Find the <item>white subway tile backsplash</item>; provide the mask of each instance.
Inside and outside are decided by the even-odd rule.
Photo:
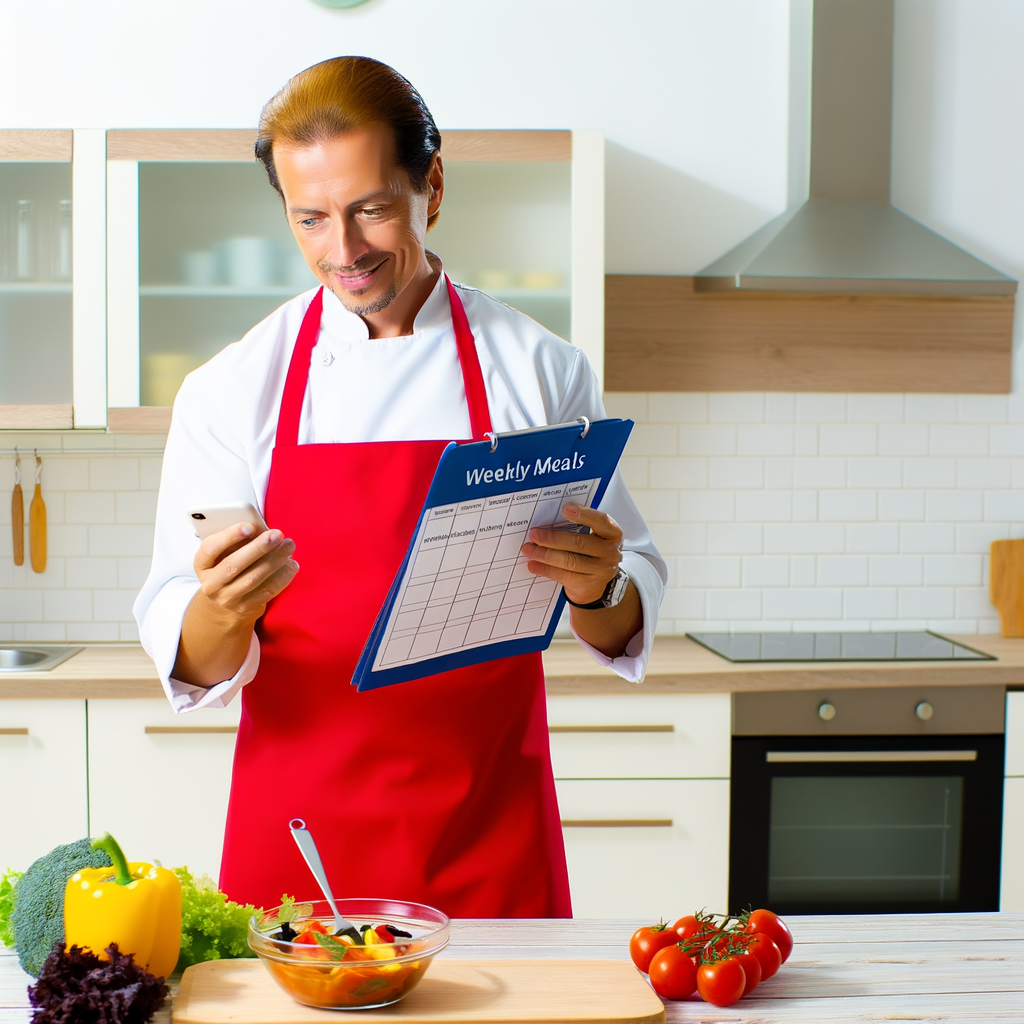
[[[89,459],[89,472],[90,490],[134,490],[139,488],[139,459],[134,457],[119,456],[115,457],[95,457]]]
[[[846,551],[852,553],[883,554],[899,552],[899,526],[893,523],[861,523],[848,525],[846,529]]]
[[[957,461],[953,459],[921,459],[914,458],[904,460],[904,486],[911,488],[952,488],[956,486],[957,468]]]
[[[815,423],[844,422],[846,418],[846,395],[828,394],[802,393],[796,396],[796,418],[799,423]]]
[[[604,406],[609,417],[626,418],[631,419],[638,423],[643,423],[647,421],[648,404],[649,395],[645,393],[619,392],[609,392],[604,395]]]
[[[761,424],[753,425],[738,425],[738,451],[739,455],[788,456],[794,454],[794,427],[782,424]]]
[[[924,560],[921,556],[896,556],[878,555],[870,558],[869,572],[871,586],[917,586],[922,584]]]
[[[159,487],[162,464],[162,456],[145,456],[139,458],[139,488],[145,490],[157,490]]]
[[[898,488],[902,486],[903,468],[902,460],[894,458],[858,458],[848,460],[848,486],[852,488]]]
[[[900,551],[908,554],[919,553],[953,553],[956,549],[956,533],[954,524],[938,523],[909,523],[900,525]]]
[[[760,523],[713,523],[708,525],[708,551],[712,554],[759,554],[763,549],[763,528]]]
[[[709,460],[710,472],[710,487],[717,489],[744,488],[762,488],[764,484],[764,459],[754,458],[725,458],[717,457]]]
[[[668,558],[678,554],[701,554],[707,552],[707,524],[703,522],[691,523],[655,523],[649,524],[656,545],[659,551]]]
[[[737,427],[733,425],[701,425],[683,425],[679,426],[679,453],[686,455],[737,455]]]
[[[796,395],[787,393],[768,393],[765,397],[765,417],[767,423],[793,423],[796,417]]]
[[[694,491],[681,494],[679,506],[679,520],[685,522],[701,522],[705,523],[734,521],[735,515],[735,497],[733,491]]]
[[[65,589],[43,591],[44,602],[43,619],[50,622],[92,621],[92,591],[88,589],[79,590]]]
[[[819,518],[823,521],[835,521],[846,522],[874,520],[878,518],[877,495],[875,491],[865,490],[825,490],[819,496]]]
[[[987,618],[996,619],[999,615],[991,603],[988,588],[980,587],[958,586],[955,590],[955,613],[958,618],[982,619]]]
[[[620,461],[619,467],[627,487],[631,489],[642,489],[649,486],[649,458],[640,456],[624,456]]]
[[[113,526],[95,525],[87,527],[89,532],[88,551],[82,553],[94,556],[104,556],[115,557],[122,555],[152,556],[153,530],[152,525],[119,525]]]
[[[771,523],[765,526],[766,538],[766,554],[841,553],[844,549],[844,530],[841,524],[791,524]]]
[[[6,589],[0,591],[0,621],[15,623],[42,622],[43,618],[43,591],[38,590],[28,591],[21,589]]]
[[[66,586],[73,589],[89,589],[95,587],[118,587],[118,573],[117,560],[113,558],[66,558],[65,565]]]
[[[992,424],[1006,421],[1008,412],[1007,395],[959,395],[957,399],[957,417],[959,422],[966,423],[981,423]]]
[[[794,436],[794,454],[798,456],[816,456],[820,450],[818,426],[810,424],[798,424],[795,429]]]
[[[68,493],[65,502],[65,522],[69,524],[109,524],[115,522],[115,510],[116,494],[111,491],[82,491]]]
[[[749,620],[756,621],[761,618],[762,606],[761,591],[754,589],[712,589],[707,592],[707,612],[710,617],[731,620]]]
[[[662,617],[666,619],[688,619],[700,622],[706,619],[706,604],[705,591],[701,589],[670,589],[666,591],[661,610]]]
[[[926,516],[929,521],[949,521],[958,522],[982,519],[983,496],[981,491],[954,491],[932,490],[926,494]]]
[[[784,522],[792,519],[793,492],[786,490],[773,491],[759,490],[738,490],[736,494],[736,520],[758,524],[768,522]]]
[[[765,619],[813,619],[817,620],[838,619],[842,616],[842,590],[819,587],[805,588],[792,587],[783,589],[770,589],[763,592],[764,615]]]
[[[957,422],[957,400],[955,395],[909,394],[905,396],[905,421],[910,422],[938,423],[947,422]]]
[[[900,394],[852,394],[847,397],[847,418],[849,422],[883,423],[887,422],[898,423],[904,420],[904,396]]]
[[[632,429],[626,448],[626,453],[633,456],[674,455],[678,453],[678,430],[671,425],[638,423]]]
[[[80,458],[54,457],[44,457],[42,483],[44,492],[57,491],[83,491],[89,489],[89,466],[87,460]],[[23,486],[32,479],[28,463],[23,460]]]
[[[821,455],[834,455],[861,456],[875,455],[877,451],[877,427],[872,424],[831,424],[825,423],[819,429]]]
[[[1004,491],[987,491],[984,495],[984,519],[991,521],[1002,521],[1019,522],[1024,521],[1024,492],[1012,490]]]
[[[796,522],[806,522],[818,520],[818,504],[819,492],[808,490],[802,491],[798,490],[793,492],[792,518]]]
[[[992,541],[1011,538],[1011,529],[1008,523],[992,522],[994,523],[969,523],[956,525],[956,553],[975,553],[988,555]]]
[[[799,555],[790,558],[790,585],[794,587],[811,587],[817,585],[817,557],[812,555]]]
[[[989,453],[989,426],[935,424],[930,427],[930,454],[938,457],[959,456],[983,456]],[[996,454],[1008,454],[1005,452],[997,452]]]
[[[132,609],[135,595],[131,590],[97,590],[93,591],[94,605],[92,618],[97,622],[115,622],[130,621],[132,617]]]
[[[844,591],[844,616],[849,619],[864,619],[893,618],[897,613],[897,591],[893,588],[855,587]]]
[[[761,556],[744,558],[742,564],[742,582],[744,587],[784,587],[789,585],[790,559],[782,556]]]
[[[674,490],[637,490],[632,492],[635,501],[643,517],[649,522],[676,522],[679,517],[679,492]],[[133,550],[132,554],[139,554]]]
[[[862,556],[838,555],[840,556],[822,555],[817,558],[817,585],[828,587],[865,587],[868,581],[868,557]]]
[[[794,460],[793,470],[794,486],[801,488],[841,488],[846,486],[847,468],[847,460],[838,458],[820,458],[813,457]]]
[[[60,524],[52,526],[48,524],[47,535],[48,553],[55,556],[82,557],[89,555],[88,526]]]
[[[883,456],[927,456],[929,448],[928,426],[913,424],[880,424],[878,430],[878,453]]]
[[[117,523],[136,524],[151,524],[155,521],[157,498],[157,491],[122,491],[117,494],[116,509],[116,519]]]
[[[995,489],[1005,489],[1012,486],[1011,460],[992,458],[982,459],[976,458],[958,459],[956,465],[956,486],[960,488]]]
[[[983,568],[983,556],[975,554],[949,556],[931,555],[924,558],[925,577],[924,582],[930,586],[980,586],[982,582]]]
[[[937,618],[949,618],[954,615],[955,599],[955,592],[953,588],[933,588],[900,588],[899,593],[899,615],[903,617],[932,619]]]
[[[647,409],[646,420],[652,423],[708,423],[708,395],[699,393],[652,393],[647,398]]]
[[[66,640],[73,643],[78,642],[117,642],[121,640],[121,631],[117,623],[80,622],[68,623]]]
[[[677,559],[678,575],[678,582],[681,587],[738,587],[741,583],[742,560],[738,557],[720,556],[686,556]]]
[[[1018,458],[1024,456],[1024,425],[999,425],[989,428],[991,451],[992,456],[1003,456]]]
[[[649,485],[661,488],[678,488],[682,490],[707,488],[709,481],[708,459],[700,457],[653,457],[647,460]]]
[[[709,420],[713,423],[762,423],[765,417],[765,395],[761,393],[722,393],[709,394]]]
[[[789,489],[793,487],[794,476],[793,472],[794,458],[770,458],[765,459],[765,487],[771,489]]]
[[[925,519],[925,492],[916,490],[879,491],[878,515],[879,519],[885,521],[917,521]]]

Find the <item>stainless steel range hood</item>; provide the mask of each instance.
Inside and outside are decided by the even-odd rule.
[[[893,21],[893,0],[814,0],[811,82],[811,144],[808,200],[791,208],[695,276],[694,287],[698,291],[749,290],[968,295],[1013,295],[1017,282],[890,206]]]

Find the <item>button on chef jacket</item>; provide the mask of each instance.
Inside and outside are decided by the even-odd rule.
[[[179,712],[226,705],[257,674],[260,644],[254,633],[246,658],[236,675],[206,690],[172,678],[184,612],[199,585],[192,566],[198,544],[187,510],[231,502],[248,502],[263,511],[286,372],[302,319],[313,293],[308,292],[289,301],[185,379],[176,399],[163,462],[151,572],[134,605],[142,645],[153,659],[173,708]],[[468,409],[443,273],[416,317],[412,336],[370,340],[365,322],[325,288],[320,336],[313,352],[299,431],[299,443],[342,443],[471,437]],[[457,286],[476,343],[494,430],[501,432],[606,415],[596,377],[584,354],[528,317],[479,291],[461,284]],[[622,566],[638,590],[643,610],[643,626],[620,657],[612,659],[579,640],[596,661],[631,682],[643,679],[667,577],[667,568],[618,470],[599,506],[618,522],[624,533]],[[367,521],[364,536],[351,538],[354,544],[372,543],[374,524]],[[359,587],[359,580],[341,579],[339,587]],[[328,512],[322,529],[332,529]]]

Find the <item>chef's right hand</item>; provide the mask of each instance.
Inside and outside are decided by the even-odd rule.
[[[200,583],[200,591],[209,610],[224,620],[251,626],[264,613],[267,603],[286,588],[299,570],[299,564],[291,557],[295,550],[294,541],[285,537],[280,530],[272,529],[258,533],[252,523],[242,522],[208,537],[201,543],[194,560],[194,568]]]

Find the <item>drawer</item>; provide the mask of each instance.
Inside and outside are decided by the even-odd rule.
[[[686,780],[563,780],[556,782],[575,917],[673,919],[702,908],[725,912],[728,890],[729,781],[725,780]]]
[[[5,700],[0,700],[0,834],[0,871],[10,868],[23,871],[34,861],[57,845],[76,841],[89,834],[86,774],[86,706],[83,700]]]
[[[1024,692],[1009,692],[1006,696],[1005,740],[1006,744],[1006,776],[1024,776]]]
[[[184,715],[175,714],[166,700],[89,700],[90,821],[94,834],[109,830],[118,840],[130,860],[159,860],[167,867],[187,866],[194,872],[218,877],[236,733],[241,709],[239,699],[226,709],[205,709]]]
[[[731,746],[731,707],[729,694],[644,695],[639,694],[616,696],[554,696],[547,698],[552,762],[556,778],[728,778]]]
[[[1024,778],[1006,778],[1004,785],[1004,812],[1000,902],[1000,911],[1024,911]]]

